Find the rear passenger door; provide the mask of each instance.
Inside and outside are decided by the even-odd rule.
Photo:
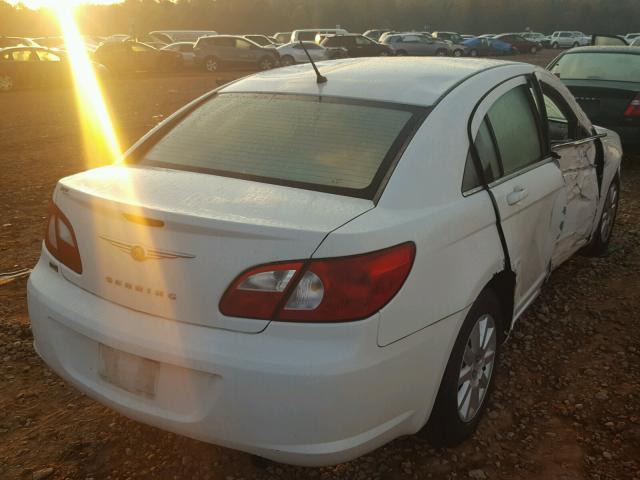
[[[516,318],[536,296],[550,269],[552,255],[563,218],[564,196],[564,184],[562,174],[545,143],[542,125],[531,86],[533,80],[526,77],[519,77],[505,82],[488,94],[478,107],[472,123],[472,131],[477,132],[475,142],[488,185],[496,203],[512,269],[516,273],[515,312]],[[476,182],[475,172],[467,170],[465,176],[466,190]]]

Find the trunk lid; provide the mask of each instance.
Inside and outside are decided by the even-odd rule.
[[[112,166],[93,170],[60,180],[55,193],[55,202],[73,224],[83,265],[83,273],[79,275],[67,268],[62,268],[65,278],[87,291],[120,305],[157,316],[195,324],[246,332],[260,332],[266,327],[268,321],[226,318],[218,310],[220,298],[230,284],[241,272],[256,265],[285,260],[309,258],[328,233],[374,207],[371,201],[305,190],[197,173],[165,169]]]
[[[565,82],[584,111],[593,123],[607,126],[614,125],[624,125],[626,121],[624,113],[632,100],[640,90],[640,84],[629,82],[617,82],[588,80],[582,81],[574,80]]]

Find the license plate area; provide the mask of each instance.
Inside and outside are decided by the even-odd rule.
[[[160,366],[159,362],[134,355],[112,348],[99,343],[99,367],[98,372],[101,378],[108,383],[133,394],[151,399],[155,397],[159,370]]]

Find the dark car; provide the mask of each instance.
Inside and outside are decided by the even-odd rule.
[[[527,53],[536,54],[538,51],[543,49],[542,43],[533,41],[526,39],[519,34],[508,33],[494,36],[494,40],[498,40],[509,44],[519,53]]]
[[[15,88],[30,87],[56,86],[70,84],[72,78],[70,66],[64,53],[56,50],[52,50],[42,47],[13,47],[0,50],[0,91],[9,91]],[[99,72],[103,67],[97,65],[93,67]]]
[[[598,46],[594,47],[580,47],[569,50],[557,57],[547,68],[561,79],[573,94],[584,111],[593,123],[616,131],[620,136],[624,146],[636,149],[640,146],[640,49],[629,46]]]
[[[106,67],[111,73],[124,73],[142,71],[170,71],[180,68],[183,64],[182,56],[177,52],[165,50],[159,50],[143,43],[128,40],[121,42],[116,42],[104,43],[97,48],[94,54],[95,60]]]
[[[216,35],[218,36],[201,37],[196,43],[194,49],[196,66],[197,65],[212,73],[224,68],[243,68],[265,70],[273,68],[279,64],[279,54],[275,48],[261,46],[240,36],[226,35]]]
[[[349,34],[345,35],[328,35],[319,43],[326,48],[342,48],[346,49],[350,57],[361,57],[388,56],[393,54],[392,50],[389,46],[378,43],[365,36],[357,34]]]

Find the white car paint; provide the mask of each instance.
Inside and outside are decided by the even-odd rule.
[[[571,31],[557,31],[549,36],[549,45],[553,48],[569,48],[583,46],[587,46],[591,44],[591,37],[586,35],[581,32]]]
[[[461,186],[470,145],[469,129],[474,139],[484,114],[500,96],[534,75],[550,85],[572,107],[582,128],[592,127],[569,92],[554,75],[528,64],[483,60],[375,58],[325,62],[318,65],[329,82],[318,85],[311,66],[298,66],[256,74],[221,88],[220,93],[291,94],[416,105],[433,108],[408,143],[382,191],[373,201],[253,181],[154,167],[111,166],[61,179],[53,199],[74,226],[85,271],[80,275],[68,269],[45,248],[28,284],[29,306],[37,352],[61,376],[88,395],[130,417],[181,434],[284,462],[305,465],[329,465],[355,458],[399,436],[416,433],[429,418],[452,347],[471,305],[495,274],[504,270],[505,260],[488,191],[478,188],[463,193]],[[256,265],[280,260],[333,258],[375,251],[409,241],[416,243],[415,263],[402,289],[387,305],[363,321],[329,324],[292,323],[224,317],[216,307],[226,286],[243,270]],[[581,156],[578,146],[559,149],[560,162],[548,157],[517,174],[488,185],[496,199],[517,280],[513,314],[515,320],[537,295],[555,259],[568,258],[590,238],[603,207],[604,194],[584,200],[568,192],[567,176],[575,165],[584,171],[575,182],[594,195],[590,151],[586,163],[572,164],[571,155]],[[101,365],[114,351],[122,365],[156,372],[153,396],[114,386]],[[100,236],[197,256],[139,264]],[[605,155],[603,193],[619,170],[621,150],[618,136],[601,128]],[[146,299],[123,286],[128,281],[176,292],[180,302]],[[123,216],[151,218],[164,222],[164,229],[124,220]],[[124,278],[120,289],[102,280],[113,271]],[[132,148],[133,153],[156,135],[152,131]],[[178,117],[171,117],[156,128],[161,129]],[[513,194],[527,191],[512,204]]]
[[[295,43],[289,43],[276,47],[281,60],[287,57],[293,58],[294,63],[308,63],[309,61],[307,55],[299,42]],[[331,57],[328,49],[313,42],[304,42],[307,51],[313,60],[317,62],[331,59]]]

